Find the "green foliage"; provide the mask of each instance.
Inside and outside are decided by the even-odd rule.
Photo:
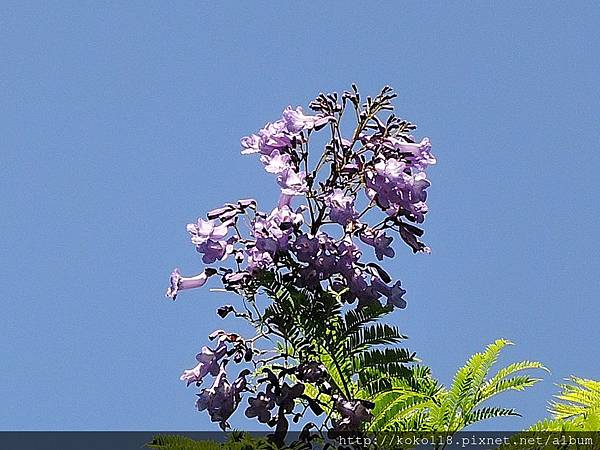
[[[503,348],[511,343],[506,340],[498,340],[487,347],[485,351],[472,356],[465,365],[456,372],[451,387],[445,388],[432,377],[428,368],[420,367],[412,369],[412,376],[398,379],[392,378],[389,382],[390,386],[377,392],[377,386],[372,391],[376,406],[373,412],[374,418],[370,425],[370,431],[392,430],[397,431],[422,431],[455,432],[477,422],[497,417],[518,415],[517,410],[495,407],[481,407],[482,404],[498,394],[511,390],[520,391],[535,384],[539,380],[521,372],[532,369],[545,369],[539,362],[525,361],[514,363],[501,369],[488,379],[488,375]]]
[[[307,289],[300,289],[284,282],[280,277],[275,277],[270,282],[265,283],[264,292],[274,301],[265,310],[264,319],[276,334],[297,353],[294,356],[303,358],[316,351],[320,344],[330,333],[331,329],[340,318],[341,303],[333,296],[325,292],[319,291],[314,292]]]
[[[156,435],[151,442],[145,445],[148,448],[162,450],[303,450],[311,448],[305,442],[296,442],[284,447],[278,447],[272,442],[265,438],[254,437],[246,433],[233,432],[227,441],[222,443],[208,440],[197,441],[184,436],[176,435]]]
[[[529,431],[596,431],[600,430],[600,382],[593,380],[580,378],[573,376],[569,378],[570,384],[565,383],[560,385],[562,392],[554,397],[558,400],[550,402],[549,409],[553,417],[539,422],[532,426]]]
[[[299,289],[286,283],[279,278],[274,278],[267,286],[265,292],[274,302],[266,308],[265,317],[271,327],[286,343],[293,359],[317,359],[325,366],[336,389],[346,398],[359,398],[366,399],[370,397],[368,386],[377,380],[392,375],[398,378],[411,375],[409,365],[415,361],[413,353],[406,349],[389,346],[407,339],[395,326],[375,322],[391,312],[393,308],[376,305],[343,312],[341,300],[332,292]]]
[[[515,409],[482,405],[497,395],[509,391],[522,391],[540,380],[528,374],[528,370],[545,369],[541,363],[527,360],[513,363],[489,375],[501,352],[511,342],[501,339],[489,345],[485,351],[475,354],[456,372],[452,384],[447,389],[432,376],[429,368],[415,364],[415,354],[406,349],[394,346],[406,339],[395,326],[379,323],[380,319],[391,310],[378,305],[344,312],[339,301],[334,294],[327,292],[318,293],[301,290],[274,278],[266,292],[275,301],[267,309],[266,316],[279,335],[288,343],[294,358],[317,358],[327,369],[333,384],[344,397],[367,399],[374,402],[373,419],[368,425],[368,431],[437,431],[453,433],[475,423],[493,418],[519,415]],[[317,397],[317,390],[307,389],[308,394]],[[565,414],[572,410],[560,405]]]
[[[549,410],[553,417],[541,420],[522,433],[513,436],[513,444],[500,446],[500,450],[561,450],[584,449],[588,450],[600,448],[597,441],[594,437],[600,429],[600,382],[573,376],[569,378],[570,384],[560,384],[562,392],[554,397],[558,400],[549,402]],[[574,438],[573,442],[566,441]],[[567,437],[564,441],[562,436]]]

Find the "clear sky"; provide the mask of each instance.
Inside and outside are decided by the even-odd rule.
[[[491,422],[490,429],[522,428],[545,415],[546,402],[557,389],[554,384],[570,374],[599,379],[600,258],[598,193],[600,100],[600,7],[597,2],[350,2],[330,2],[326,5],[306,2],[30,2],[5,0],[0,3],[0,279],[3,289],[0,317],[0,429],[214,429],[206,414],[194,411],[195,392],[177,379],[214,328],[224,327],[213,312],[218,305],[235,300],[205,291],[186,292],[174,303],[163,297],[171,268],[178,266],[189,275],[203,266],[188,239],[184,225],[221,203],[252,195],[268,206],[279,192],[255,158],[239,156],[239,138],[277,117],[287,104],[305,105],[320,91],[347,89],[355,81],[366,95],[389,83],[400,92],[396,111],[419,125],[416,136],[430,136],[439,162],[432,170],[426,238],[434,253],[414,256],[406,246],[388,267],[407,289],[408,309],[393,316],[411,346],[445,383],[468,356],[501,336],[515,341],[503,363],[525,358],[540,360],[553,371],[542,383],[525,393],[508,396],[496,404],[519,407],[525,418]]]

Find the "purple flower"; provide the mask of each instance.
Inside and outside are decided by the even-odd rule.
[[[272,123],[268,123],[259,133],[261,137],[261,147],[260,152],[263,154],[270,155],[275,150],[283,149],[291,146],[293,137],[289,132],[284,121],[282,120],[278,120]]]
[[[283,111],[282,118],[285,123],[288,130],[293,133],[297,133],[304,129],[309,122],[313,121],[313,117],[304,115],[302,107],[298,107],[294,110],[290,105]]]
[[[380,230],[376,231],[372,230],[368,230],[360,234],[360,239],[366,244],[374,247],[375,253],[378,260],[383,260],[384,256],[392,258],[395,254],[394,250],[388,245],[393,241],[393,237],[388,237],[384,231]]]
[[[327,372],[325,366],[317,361],[309,361],[299,365],[297,369],[297,376],[299,380],[310,383],[316,383],[323,380]]]
[[[375,151],[382,148],[387,155],[397,152],[399,158],[405,160],[413,167],[418,170],[425,170],[429,165],[433,165],[437,162],[435,157],[431,152],[431,145],[429,139],[425,138],[419,143],[409,142],[410,137],[390,137],[382,138],[379,134],[371,135],[361,134],[359,137],[364,146],[369,149]]]
[[[272,393],[259,392],[256,397],[247,399],[250,406],[245,411],[246,417],[250,418],[257,417],[258,421],[262,423],[267,423],[271,419],[271,415],[270,410],[274,409],[275,403]]]
[[[382,176],[388,181],[395,181],[401,179],[406,169],[406,164],[397,160],[391,157],[390,159],[378,161],[375,165],[375,169],[378,175]]]
[[[241,397],[241,393],[246,389],[247,383],[245,377],[249,372],[248,370],[242,371],[233,384],[229,383],[226,376],[225,363],[223,363],[218,374],[215,379],[211,388],[202,390],[197,399],[196,406],[199,411],[207,410],[213,422],[219,422],[221,429],[225,430],[229,425],[227,421],[239,404]]]
[[[298,227],[303,223],[304,219],[302,213],[303,209],[299,208],[294,212],[288,205],[284,205],[276,208],[272,211],[267,219],[278,225],[280,229],[285,230],[291,230],[292,227]]]
[[[308,116],[303,113],[303,109],[298,106],[295,110],[289,105],[283,112],[282,117],[288,130],[292,133],[298,133],[305,129],[310,130],[314,128],[318,129],[327,123],[333,118],[325,116]]]
[[[347,288],[347,291],[341,297],[346,301],[351,303],[356,299],[358,299],[358,308],[374,304],[380,296],[380,294],[368,285],[364,277],[364,272],[359,267],[355,267],[349,272],[344,274],[347,284],[347,286],[337,282],[333,286],[337,292],[341,292]]]
[[[339,431],[355,431],[359,429],[363,422],[367,422],[372,419],[372,415],[369,410],[375,406],[370,402],[362,400],[352,400],[350,401],[337,397],[335,407],[342,417],[342,421],[337,422],[335,429]]]
[[[358,307],[360,308],[378,304],[380,305],[379,301],[380,293],[375,290],[372,286],[367,286],[363,290],[355,294],[358,301]]]
[[[241,138],[241,142],[242,150],[241,154],[251,154],[260,152],[261,141],[261,137],[255,134]]]
[[[295,399],[301,396],[304,392],[305,387],[302,383],[298,383],[290,387],[287,382],[284,382],[282,386],[279,394],[275,398],[275,403],[282,408],[283,412],[288,414],[292,412],[295,404]]]
[[[304,194],[308,189],[306,182],[306,174],[304,171],[296,172],[290,167],[279,174],[277,181],[281,187],[281,191],[283,194],[295,196]]]
[[[362,255],[362,253],[358,247],[354,243],[351,238],[347,237],[338,244],[337,251],[339,258],[337,264],[337,271],[346,276],[352,276],[356,264]]]
[[[193,277],[182,277],[178,268],[175,268],[172,272],[170,278],[170,285],[166,292],[166,296],[175,300],[180,290],[190,289],[200,287],[204,285],[209,277],[215,273],[214,269],[206,269],[199,274]]]
[[[289,154],[281,153],[277,150],[275,150],[269,155],[265,155],[261,156],[261,160],[265,166],[265,170],[270,173],[279,174],[287,169],[291,168],[291,158]]]
[[[403,223],[400,227],[400,235],[403,240],[411,247],[414,253],[420,252],[427,253],[431,253],[431,249],[421,242],[418,237],[422,235],[423,231],[418,228],[408,224]]]
[[[280,208],[284,206],[292,207],[291,206],[291,202],[294,196],[289,195],[281,193],[279,198],[277,207]]]
[[[279,249],[280,245],[283,247],[287,245],[287,236],[280,230],[276,228],[273,223],[266,218],[257,218],[254,223],[253,233],[256,239],[255,245],[258,250],[268,252],[272,255],[275,255]]]
[[[416,169],[421,170],[426,169],[429,165],[433,165],[437,162],[435,157],[431,152],[431,145],[428,138],[424,138],[420,143],[410,143],[399,140],[394,140],[395,148],[401,152],[406,154],[408,158]]]
[[[233,246],[225,241],[217,241],[209,240],[205,242],[196,246],[197,251],[204,254],[202,260],[205,264],[211,264],[218,260],[223,260],[226,256],[232,252]]]
[[[261,252],[265,252],[269,254],[271,258],[278,252],[280,245],[277,240],[270,238],[257,237],[255,244],[255,248]],[[288,243],[284,244],[285,245]]]
[[[225,356],[227,352],[227,347],[224,341],[220,340],[217,347],[213,350],[206,346],[202,347],[202,351],[195,356],[198,363],[194,368],[184,371],[179,380],[186,381],[188,386],[193,383],[201,384],[204,377],[209,373],[214,376],[218,374],[220,369],[219,364],[219,360]]]
[[[315,259],[313,265],[320,279],[324,280],[330,277],[333,273],[334,269],[336,265],[336,259],[335,255],[322,251]]]
[[[423,221],[428,208],[425,202],[427,197],[426,190],[430,185],[424,172],[413,172],[410,164],[394,158],[383,159],[379,158],[371,169],[367,170],[366,177],[366,193],[372,199],[390,216],[404,215],[411,221],[419,223]],[[423,148],[429,148],[425,144]],[[418,144],[410,144],[415,146]]]
[[[286,124],[283,120],[279,120],[272,123],[268,123],[256,134],[245,137],[241,139],[242,154],[247,154],[260,153],[267,156],[272,154],[274,150],[280,150],[291,146],[294,135],[288,131]]]
[[[430,186],[430,182],[427,180],[425,172],[419,172],[409,178],[405,178],[405,181],[410,190],[411,203],[415,204],[421,202],[425,202],[427,196],[426,189]]]
[[[295,254],[299,261],[308,263],[313,261],[319,249],[319,242],[317,238],[313,236],[302,234],[294,241],[293,247]]]
[[[216,225],[214,220],[205,221],[199,218],[196,224],[187,224],[187,230],[191,236],[192,244],[199,245],[211,240],[216,241],[220,240],[226,236],[228,232],[228,228],[232,223],[230,220],[220,225]]]
[[[273,259],[270,253],[266,251],[260,251],[257,247],[253,247],[247,250],[248,259],[248,263],[247,270],[252,273],[265,269],[269,267],[273,264]]]
[[[330,209],[329,216],[331,220],[342,225],[346,225],[350,221],[356,218],[357,214],[354,208],[354,198],[351,196],[346,196],[343,190],[339,189],[335,189],[325,200],[327,205]]]
[[[259,250],[268,251],[272,256],[278,252],[287,250],[288,246],[288,240],[294,229],[300,226],[304,219],[300,211],[302,210],[292,211],[290,207],[285,205],[274,209],[268,217],[260,217],[255,220],[254,225],[253,233],[256,238],[256,246]]]
[[[430,182],[426,179],[426,175],[424,172],[420,172],[413,175],[404,177],[405,189],[403,196],[403,200],[400,203],[401,208],[405,211],[408,218],[418,223],[422,223],[424,220],[424,216],[427,212],[428,208],[425,202],[427,197],[426,189],[430,186]]]
[[[224,288],[246,298],[261,294],[273,279],[283,282],[308,301],[330,293],[347,307],[358,312],[363,308],[386,304],[389,310],[405,307],[404,290],[376,261],[394,257],[392,227],[415,252],[430,250],[419,240],[424,232],[415,225],[423,221],[427,210],[427,189],[431,185],[424,170],[436,162],[427,137],[417,143],[405,131],[413,128],[387,112],[383,118],[367,114],[354,85],[353,92],[344,92],[341,105],[336,94],[320,95],[310,106],[314,113],[305,113],[301,107],[287,106],[280,117],[240,141],[242,154],[257,154],[267,173],[275,174],[280,193],[277,205],[270,213],[258,210],[256,202],[251,199],[230,203],[209,212],[206,217],[186,226],[192,241],[207,267],[200,275],[188,278],[182,277],[177,268],[172,272],[167,296],[175,299],[179,290],[203,286],[209,277],[217,273]],[[224,430],[230,426],[227,422],[239,405],[243,391],[252,391],[244,414],[276,429],[275,436],[283,436],[289,430],[291,414],[296,424],[309,406],[316,417],[324,412],[322,406],[329,406],[323,427],[333,422],[335,431],[359,431],[372,417],[373,403],[350,396],[341,397],[325,366],[317,361],[298,360],[291,366],[270,365],[284,355],[282,348],[267,349],[261,339],[270,338],[274,328],[257,327],[257,335],[246,340],[237,334],[218,330],[208,337],[216,343],[201,348],[195,367],[183,371],[180,378],[188,384],[200,385],[209,374],[211,381],[201,387],[196,404],[197,410],[204,411]],[[255,369],[263,364],[267,379],[254,372],[252,389],[245,383],[249,370],[242,371],[235,380],[225,373],[229,363],[253,363]],[[347,105],[356,108],[358,127],[350,139],[344,139],[337,125]],[[238,311],[230,304],[216,310],[220,317],[245,317],[254,324],[254,313]],[[315,143],[325,150],[321,155],[313,155],[313,132],[331,123],[331,134]],[[304,394],[308,382],[330,397],[324,405]],[[362,252],[366,246],[372,247],[377,260],[364,261]],[[363,188],[370,200],[368,206],[358,199],[358,191]],[[381,93],[386,100],[394,96],[387,86]],[[294,414],[300,402],[305,410]],[[380,217],[371,223],[370,219],[376,212]],[[226,263],[216,263],[231,256]]]
[[[203,263],[210,264],[218,260],[222,260],[233,251],[233,239],[226,241],[222,239],[228,234],[228,227],[233,223],[230,219],[220,225],[216,225],[215,220],[211,220],[205,221],[199,218],[197,224],[187,224],[187,230],[191,236],[191,242],[195,245],[198,252],[203,253]]]
[[[397,281],[392,287],[387,286],[385,283],[381,282],[378,278],[374,277],[371,283],[373,288],[378,292],[387,297],[387,305],[392,305],[395,307],[402,309],[406,307],[406,301],[402,297],[407,291],[401,288],[401,282]]]

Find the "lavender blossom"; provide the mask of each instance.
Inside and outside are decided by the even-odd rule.
[[[268,251],[260,251],[257,247],[253,247],[247,250],[248,259],[248,263],[247,270],[252,273],[269,268],[273,263],[273,259],[271,255]]]
[[[397,308],[402,309],[406,307],[406,301],[402,297],[407,291],[401,288],[401,282],[397,281],[392,287],[388,286],[380,280],[378,278],[374,278],[371,283],[374,290],[379,293],[387,297],[387,305],[391,305]]]
[[[261,136],[254,134],[252,135],[241,138],[241,142],[242,150],[241,154],[248,154],[259,153],[261,150]]]
[[[274,398],[271,393],[259,392],[256,397],[247,399],[250,406],[245,411],[246,417],[250,418],[257,417],[257,420],[262,423],[267,423],[271,419],[271,415],[270,410],[274,409],[275,403]]]
[[[228,420],[238,406],[241,399],[241,394],[246,388],[247,384],[246,377],[249,372],[248,370],[242,371],[232,385],[227,381],[227,375],[225,369],[226,361],[220,367],[220,369],[211,388],[202,390],[197,399],[196,406],[199,411],[207,410],[213,422],[218,422],[222,430],[224,430],[229,427]]]
[[[339,256],[337,263],[337,271],[345,276],[353,276],[356,263],[360,260],[362,253],[358,247],[354,243],[350,237],[346,237],[337,245],[337,252]]]
[[[265,166],[265,170],[270,173],[278,174],[292,168],[291,159],[290,154],[280,153],[279,150],[275,150],[269,155],[265,155],[261,156],[261,160]]]
[[[175,300],[180,290],[190,289],[203,286],[207,281],[209,277],[216,272],[212,269],[207,269],[193,277],[182,277],[178,268],[176,268],[171,272],[170,285],[166,292],[166,296]]]
[[[311,130],[314,128],[318,129],[329,122],[333,118],[329,116],[308,116],[304,114],[302,108],[298,106],[295,110],[289,105],[284,111],[282,117],[288,130],[292,133],[297,133],[303,130]]]
[[[373,247],[375,251],[378,260],[383,260],[384,256],[390,257],[390,258],[394,257],[395,253],[394,249],[390,247],[390,243],[393,241],[393,237],[388,237],[384,231],[373,231],[369,230],[361,233],[360,238],[363,242]]]
[[[264,218],[260,217],[254,222],[254,235],[256,239],[256,247],[260,250],[269,252],[273,256],[278,252],[287,250],[290,237],[294,229],[298,228],[302,224],[304,219],[300,210],[293,212],[289,206],[284,205],[273,210],[270,215]]]
[[[258,134],[254,134],[241,139],[242,154],[247,154],[260,153],[269,156],[276,150],[282,150],[291,146],[294,138],[294,134],[289,132],[285,123],[282,119],[271,123],[266,124],[264,128],[259,131]]]
[[[297,257],[299,261],[308,263],[313,261],[319,249],[319,242],[317,238],[306,234],[301,234],[295,241],[293,245],[294,250]]]
[[[205,242],[196,246],[196,248],[199,253],[203,253],[202,261],[206,264],[211,264],[218,260],[223,260],[226,256],[232,252],[233,248],[231,244],[226,241],[217,241],[209,240]]]
[[[219,361],[226,355],[227,347],[224,341],[220,340],[217,346],[214,350],[209,348],[206,346],[202,347],[201,352],[196,355],[196,360],[198,361],[198,365],[193,368],[183,372],[180,378],[182,381],[186,381],[188,386],[193,383],[199,384],[202,383],[204,377],[209,373],[214,376],[218,374],[220,370]]]
[[[228,232],[228,228],[231,224],[231,222],[226,222],[220,225],[216,225],[214,220],[205,221],[202,219],[198,219],[197,223],[187,225],[187,230],[191,237],[192,243],[196,245],[202,244],[210,240],[214,241],[218,241],[225,237]]]
[[[302,171],[296,173],[292,168],[288,168],[279,174],[277,180],[281,188],[281,192],[286,195],[296,196],[305,194],[308,188],[306,181],[306,173]]]
[[[401,152],[407,154],[407,158],[411,161],[414,167],[418,170],[425,170],[428,166],[436,164],[436,158],[431,152],[431,145],[428,138],[424,138],[420,143],[414,143],[404,142],[401,140],[394,140],[394,147]]]
[[[219,329],[208,337],[216,342],[214,347],[205,347],[196,355],[197,365],[183,372],[181,380],[199,385],[209,376],[214,377],[212,385],[201,390],[196,403],[197,409],[206,413],[225,430],[229,419],[239,405],[244,391],[253,391],[244,414],[275,429],[276,441],[280,444],[289,427],[288,414],[297,422],[309,407],[315,416],[328,412],[324,425],[333,423],[336,431],[357,431],[372,418],[370,402],[351,398],[347,389],[334,381],[318,357],[318,339],[324,339],[318,325],[313,330],[316,348],[271,348],[271,342],[278,344],[288,322],[294,322],[287,308],[297,308],[298,318],[329,307],[328,301],[346,303],[340,307],[357,310],[370,307],[386,312],[406,306],[401,282],[393,279],[377,261],[395,257],[394,232],[415,252],[428,252],[429,248],[420,241],[424,231],[415,225],[423,222],[427,213],[427,190],[430,186],[426,170],[436,162],[428,137],[416,143],[411,134],[415,125],[387,112],[392,109],[390,101],[395,95],[388,86],[379,95],[363,101],[355,87],[340,97],[336,94],[321,94],[309,105],[315,114],[306,114],[301,107],[286,107],[281,116],[240,141],[242,154],[257,154],[266,172],[276,175],[273,186],[279,196],[270,207],[261,210],[254,199],[239,200],[209,211],[206,217],[186,226],[191,240],[207,267],[196,277],[182,277],[176,268],[171,275],[167,296],[175,299],[180,290],[203,286],[217,272],[224,288],[243,297],[244,309],[229,304],[217,309],[218,316],[244,318],[256,328],[256,335],[247,339]],[[259,370],[247,381],[248,371],[242,371],[232,383],[227,379],[226,366],[245,362]],[[353,107],[356,114],[355,132],[343,138],[342,114]],[[314,156],[315,142],[312,137],[320,130],[326,131],[322,153]],[[325,395],[317,400],[303,393],[308,383]],[[279,296],[280,282],[289,287],[289,296]],[[258,296],[264,292],[273,303],[266,307]],[[373,248],[374,255],[365,251],[361,243]],[[325,327],[334,326],[337,315]],[[267,339],[269,348],[263,346]]]
[[[345,195],[343,190],[339,189],[334,189],[332,193],[326,198],[325,203],[330,209],[329,216],[332,221],[344,226],[350,221],[356,218],[357,214],[354,208],[354,197]]]

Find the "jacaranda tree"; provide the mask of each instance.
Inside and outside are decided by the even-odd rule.
[[[261,208],[253,198],[225,204],[186,228],[205,266],[198,275],[187,277],[174,269],[166,295],[174,300],[184,290],[204,286],[210,278],[219,279],[223,289],[240,295],[236,305],[222,305],[216,310],[219,317],[233,315],[250,323],[256,332],[250,336],[218,329],[208,337],[214,345],[203,347],[196,357],[196,366],[182,373],[181,380],[201,388],[195,405],[225,430],[233,413],[240,407],[245,416],[273,428],[272,443],[282,445],[291,423],[299,423],[307,440],[311,434],[357,432],[378,429],[444,428],[451,431],[490,417],[515,414],[513,410],[494,408],[477,409],[478,405],[499,392],[531,386],[537,380],[527,376],[509,378],[515,372],[542,366],[528,361],[509,366],[490,379],[486,377],[505,341],[498,341],[460,370],[454,385],[448,391],[430,376],[429,369],[418,364],[414,353],[399,345],[405,338],[398,328],[381,320],[395,310],[405,308],[405,290],[380,264],[395,257],[399,240],[417,254],[431,251],[421,240],[427,208],[428,168],[436,163],[428,138],[414,138],[415,125],[395,115],[391,101],[397,95],[387,86],[376,96],[362,99],[355,85],[343,94],[321,94],[310,103],[311,115],[299,108],[287,107],[280,118],[241,140],[241,154],[257,157],[279,192],[273,205]]]

